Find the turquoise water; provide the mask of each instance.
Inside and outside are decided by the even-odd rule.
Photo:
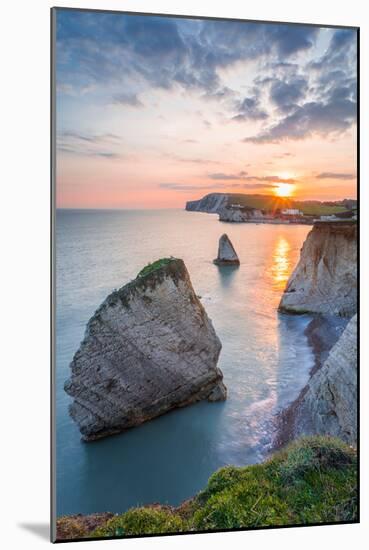
[[[277,307],[287,279],[298,259],[301,246],[310,228],[306,226],[240,224],[219,223],[216,215],[174,210],[138,211],[77,211],[59,210],[57,214],[56,235],[57,265],[56,351],[57,415],[57,515],[106,511],[121,512],[133,506],[158,502],[176,505],[204,487],[210,474],[225,464],[245,465],[260,461],[268,452],[275,427],[275,414],[295,398],[307,381],[314,359],[303,332],[310,318],[277,314]],[[86,323],[107,294],[131,280],[147,262],[171,255],[182,258],[188,268],[195,291],[199,295],[223,345],[219,363],[229,393],[225,403],[201,403],[172,412],[119,435],[91,443],[81,443],[78,429],[68,415],[69,398],[63,390],[64,381],[69,377],[69,364],[83,336]],[[231,239],[241,260],[240,268],[220,268],[211,263],[217,252],[218,239],[225,231]]]

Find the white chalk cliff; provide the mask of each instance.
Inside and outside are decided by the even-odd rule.
[[[84,338],[71,363],[71,376],[65,385],[65,390],[73,399],[69,412],[78,425],[84,440],[94,440],[135,426],[177,407],[181,407],[205,399],[210,401],[225,400],[226,394],[222,373],[217,366],[221,345],[212,324],[194,291],[184,262],[179,259],[164,259],[143,270],[135,280],[109,295],[88,322]]]
[[[211,193],[198,200],[188,201],[186,204],[186,210],[191,211],[203,212],[212,213],[217,213],[223,207],[228,204],[229,194],[223,193]]]
[[[228,222],[238,223],[249,222],[259,222],[264,220],[264,216],[261,210],[250,208],[245,207],[241,208],[230,207],[224,206],[218,210],[219,216],[219,221]]]
[[[303,245],[299,262],[288,282],[280,303],[279,309],[283,312],[299,313],[312,312],[339,315],[345,317],[350,317],[356,313],[357,291],[357,228],[355,223],[342,221],[338,222],[319,222],[314,224]]]
[[[351,444],[356,445],[357,435],[357,314],[349,322],[340,338],[331,350],[324,364],[311,378],[297,408],[297,412],[294,422],[294,436],[317,434],[336,436]]]

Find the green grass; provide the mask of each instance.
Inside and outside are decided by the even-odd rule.
[[[242,206],[247,206],[258,209],[270,211],[273,211],[279,208],[289,208],[293,207],[293,201],[290,199],[277,197],[275,196],[264,195],[231,194],[229,201],[229,204],[239,204]]]
[[[356,517],[356,461],[354,452],[339,440],[320,437],[303,439],[291,445],[286,450],[276,454],[267,463],[241,468],[226,467],[218,471],[210,478],[207,488],[197,498],[200,505],[194,516],[194,525],[197,530],[219,529],[328,522],[351,520]]]
[[[205,489],[190,501],[178,508],[159,506],[134,508],[123,514],[114,517],[84,536],[95,537],[152,534],[242,528],[252,528],[266,526],[279,526],[357,520],[356,467],[356,452],[338,439],[318,436],[298,440],[283,450],[274,454],[269,460],[261,464],[238,468],[231,466],[222,468],[211,476]]]
[[[159,508],[137,508],[130,510],[124,514],[116,516],[108,521],[105,526],[97,528],[92,534],[93,537],[133,535],[139,535],[145,533],[150,534],[173,533],[179,532],[185,530],[185,524],[180,516],[165,509]]]
[[[169,264],[170,262],[174,260],[174,259],[175,258],[172,257],[168,258],[162,258],[152,263],[147,264],[138,274],[137,277],[143,277],[164,266]]]
[[[343,206],[330,205],[326,205],[323,203],[310,203],[298,202],[294,202],[294,206],[302,211],[306,215],[312,215],[316,216],[327,215],[331,215],[336,214],[340,212],[347,211],[347,209]]]

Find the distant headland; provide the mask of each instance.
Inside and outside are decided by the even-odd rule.
[[[322,202],[313,200],[301,201],[285,197],[278,197],[270,195],[229,193],[211,193],[198,200],[187,201],[185,209],[189,211],[215,213],[219,215],[219,221],[239,223],[278,223],[287,224],[291,223],[306,224],[312,224],[316,221],[332,221],[344,219],[357,220],[357,199],[345,199],[337,201],[328,201]]]

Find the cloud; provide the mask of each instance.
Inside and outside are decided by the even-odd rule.
[[[310,68],[320,70],[327,70],[328,67],[335,68],[346,64],[348,59],[356,50],[356,38],[357,34],[355,29],[337,29],[332,35],[330,43],[324,55],[318,60],[313,60],[309,65]]]
[[[287,140],[300,140],[311,136],[317,134],[325,136],[330,135],[338,136],[348,130],[356,120],[356,103],[348,99],[333,99],[327,103],[319,102],[309,102],[297,107],[293,113],[280,120],[277,124],[256,135],[245,138],[242,142],[259,144],[268,143],[277,143]]]
[[[121,154],[114,149],[120,142],[120,138],[118,135],[110,133],[100,134],[92,134],[69,131],[60,132],[57,137],[57,150],[64,153],[76,155],[101,158],[112,159],[121,158]]]
[[[356,174],[346,173],[322,172],[324,173],[317,174],[316,179],[332,179],[347,180],[351,180],[356,178]]]
[[[216,160],[209,159],[203,158],[188,158],[179,156],[174,154],[167,153],[163,155],[166,158],[168,158],[177,162],[183,163],[198,164],[202,165],[217,164],[221,164],[221,162]]]
[[[239,122],[251,121],[264,122],[271,120],[270,105],[276,106],[277,121],[243,140],[250,143],[277,143],[281,141],[305,139],[316,133],[325,136],[342,134],[356,121],[356,30],[344,29],[322,31],[319,27],[283,24],[266,24],[255,22],[217,21],[95,12],[82,12],[59,9],[57,13],[57,84],[60,91],[95,89],[110,90],[114,103],[136,107],[142,106],[139,95],[150,89],[181,89],[187,92],[198,91],[203,100],[219,101],[225,109],[232,111],[232,119]],[[257,62],[260,69],[247,95],[238,102],[234,91],[222,81],[225,70],[240,62]],[[321,32],[330,33],[331,39],[325,52],[317,59],[314,47]],[[208,128],[212,127],[211,122],[202,117],[202,123]],[[308,52],[316,56],[311,60],[301,55]],[[129,91],[121,94],[113,92],[120,89]]]
[[[281,159],[289,157],[295,156],[294,154],[289,152],[287,152],[277,155],[273,155],[274,158]]]
[[[209,179],[220,180],[239,180],[244,179],[244,178],[247,174],[247,172],[239,172],[238,174],[234,174],[214,173],[208,175]]]
[[[187,191],[202,190],[223,189],[224,185],[220,184],[202,185],[190,185],[178,183],[168,182],[170,183],[160,183],[159,186],[161,188],[173,190],[178,191]]]
[[[275,43],[278,51],[282,58],[311,48],[315,41],[319,29],[315,27],[309,27],[289,25],[274,25],[269,27],[270,33],[269,41],[270,40]]]
[[[110,159],[114,159],[123,158],[119,154],[112,152],[107,151],[89,150],[88,149],[82,150],[71,147],[65,146],[59,146],[58,149],[59,152],[63,152],[69,154],[92,157]]]
[[[119,94],[114,96],[113,99],[113,104],[121,105],[125,105],[133,107],[143,107],[143,103],[139,100],[136,94],[122,93],[124,94]]]
[[[235,189],[262,189],[266,190],[275,188],[277,186],[269,183],[262,184],[258,183],[243,183],[231,184],[231,185],[223,183],[207,184],[202,184],[198,185],[177,183],[173,182],[169,182],[167,183],[160,183],[158,186],[163,189],[167,189],[175,191],[185,192],[200,191],[206,191],[225,190],[230,188]]]
[[[259,96],[264,89],[268,90],[271,102],[279,109],[279,120],[255,134],[245,138],[243,142],[256,144],[271,143],[277,143],[287,140],[301,140],[317,134],[325,137],[329,136],[336,137],[347,131],[356,121],[356,97],[357,93],[356,68],[356,30],[330,30],[331,37],[328,47],[319,58],[309,62],[305,65],[280,61],[265,64],[264,68],[254,81],[254,88]]]
[[[288,81],[284,81],[277,79],[271,84],[270,91],[270,96],[271,100],[278,108],[284,112],[289,112],[295,108],[297,103],[303,99],[307,91],[308,83],[306,79],[301,77],[295,77]]]
[[[255,120],[264,120],[268,118],[267,112],[261,108],[260,103],[260,99],[255,96],[251,97],[247,97],[238,105],[238,109],[239,113],[231,118],[236,121]]]
[[[250,175],[246,172],[242,171],[237,174],[232,174],[216,173],[208,174],[208,178],[216,180],[220,180],[225,181],[232,180],[255,181],[260,182],[273,183],[275,184],[283,182],[284,183],[296,183],[298,180],[291,178],[282,178],[277,175],[259,176]],[[262,184],[261,187],[265,187]]]
[[[207,91],[203,96],[206,100],[211,99],[218,100],[222,100],[234,97],[235,93],[235,91],[226,86],[214,91]]]
[[[273,189],[277,187],[277,185],[270,184],[266,183],[267,184],[251,183],[246,183],[239,185],[240,188],[247,189]]]
[[[198,89],[221,101],[233,94],[232,90],[222,84],[219,75],[219,69],[226,68],[239,61],[256,60],[269,54],[278,61],[287,63],[289,57],[312,47],[318,34],[317,27],[303,26],[295,27],[285,24],[268,25],[261,23],[226,21],[189,20],[166,17],[70,11],[66,8],[57,11],[58,80],[61,85],[85,86],[95,82],[106,87],[110,83],[126,83],[139,82],[140,88],[145,83],[150,86],[168,89],[178,86],[188,89]]]
[[[62,83],[57,83],[56,86],[56,91],[58,94],[62,94],[70,96],[82,96],[89,93],[93,92],[95,89],[95,85],[91,84],[84,86],[73,86],[72,84]]]
[[[68,130],[63,132],[59,133],[59,139],[63,140],[64,139],[69,139],[97,144],[106,143],[110,143],[115,142],[120,140],[120,136],[112,133],[96,134],[91,134]]]
[[[297,180],[293,178],[282,178],[276,175],[271,175],[273,176],[248,176],[244,179],[251,180],[278,183],[291,183],[289,184],[297,183]]]
[[[332,35],[330,43],[327,49],[320,59],[311,61],[306,69],[315,73],[315,89],[318,94],[325,99],[333,98],[350,99],[356,102],[357,88],[357,79],[356,68],[357,54],[356,31],[348,29],[340,29],[335,31]]]

